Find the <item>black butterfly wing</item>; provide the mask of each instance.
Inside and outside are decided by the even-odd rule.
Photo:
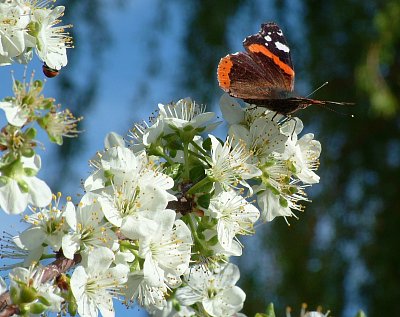
[[[275,23],[272,22],[261,25],[261,30],[256,34],[249,36],[243,41],[243,45],[250,56],[260,67],[263,71],[263,76],[271,85],[273,90],[277,92],[277,95],[271,97],[279,97],[279,92],[292,92],[294,87],[294,79],[295,75],[289,47],[281,29],[275,24]]]

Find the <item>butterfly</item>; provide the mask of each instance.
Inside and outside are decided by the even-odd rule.
[[[264,107],[270,110],[283,115],[288,116],[300,109],[303,109],[311,105],[351,105],[354,103],[317,100],[304,97],[293,96],[295,74],[288,44],[280,27],[275,22],[269,22],[261,25],[261,30],[256,34],[246,37],[242,43],[246,51],[227,55],[220,60],[217,71],[219,86],[226,92],[233,97],[239,98],[246,102],[260,107]]]

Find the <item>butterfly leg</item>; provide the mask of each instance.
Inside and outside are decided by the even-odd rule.
[[[293,120],[296,121],[295,122],[292,133],[291,134],[291,140],[293,140],[293,134],[295,133],[297,124],[297,120]],[[294,119],[291,117],[289,118],[292,120]]]
[[[274,116],[272,117],[271,121],[274,121],[274,119],[278,114],[278,112],[275,112]]]

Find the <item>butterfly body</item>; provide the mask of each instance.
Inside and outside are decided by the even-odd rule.
[[[261,30],[256,34],[246,37],[243,42],[245,52],[240,52],[228,55],[222,58],[218,66],[218,76],[219,86],[233,97],[239,98],[248,103],[254,104],[260,107],[264,107],[281,114],[288,115],[312,105],[343,104],[349,104],[340,102],[324,101],[295,96],[293,92],[295,75],[289,47],[281,29],[274,22],[269,22],[261,25]]]

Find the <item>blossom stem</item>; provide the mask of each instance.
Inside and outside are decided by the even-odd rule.
[[[188,180],[190,179],[189,174],[190,170],[189,159],[189,144],[188,142],[184,142],[184,166],[185,164],[184,173],[184,180]]]
[[[163,158],[171,165],[175,164],[174,163],[174,161],[168,156],[170,155],[166,155],[162,147],[160,146],[156,146],[158,147],[152,147],[150,151],[148,152],[151,153],[153,155],[162,157]]]
[[[187,192],[187,194],[193,194],[197,192],[199,188],[201,188],[208,184],[208,183],[212,182],[212,181],[209,176],[207,176],[192,186]]]
[[[43,254],[40,258],[40,260],[49,259],[56,258],[56,254]]]
[[[120,240],[122,241],[119,241],[120,246],[127,249],[133,250],[137,250],[139,248],[135,245],[133,245],[130,241],[124,240]]]
[[[208,156],[208,153],[201,147],[195,142],[193,141],[191,141],[191,145],[193,145],[193,147],[194,147],[200,152],[204,155],[202,156]]]
[[[200,154],[193,151],[189,150],[189,152],[191,155],[196,157],[201,160],[206,164],[208,164],[207,160],[206,159],[203,155],[200,155]]]
[[[191,214],[189,214],[184,216],[181,218],[185,219],[189,226],[191,230],[192,236],[195,242],[195,246],[200,250],[198,250],[200,254],[204,255],[208,253],[209,253],[207,248],[199,237],[197,233],[197,229],[194,222]]]

